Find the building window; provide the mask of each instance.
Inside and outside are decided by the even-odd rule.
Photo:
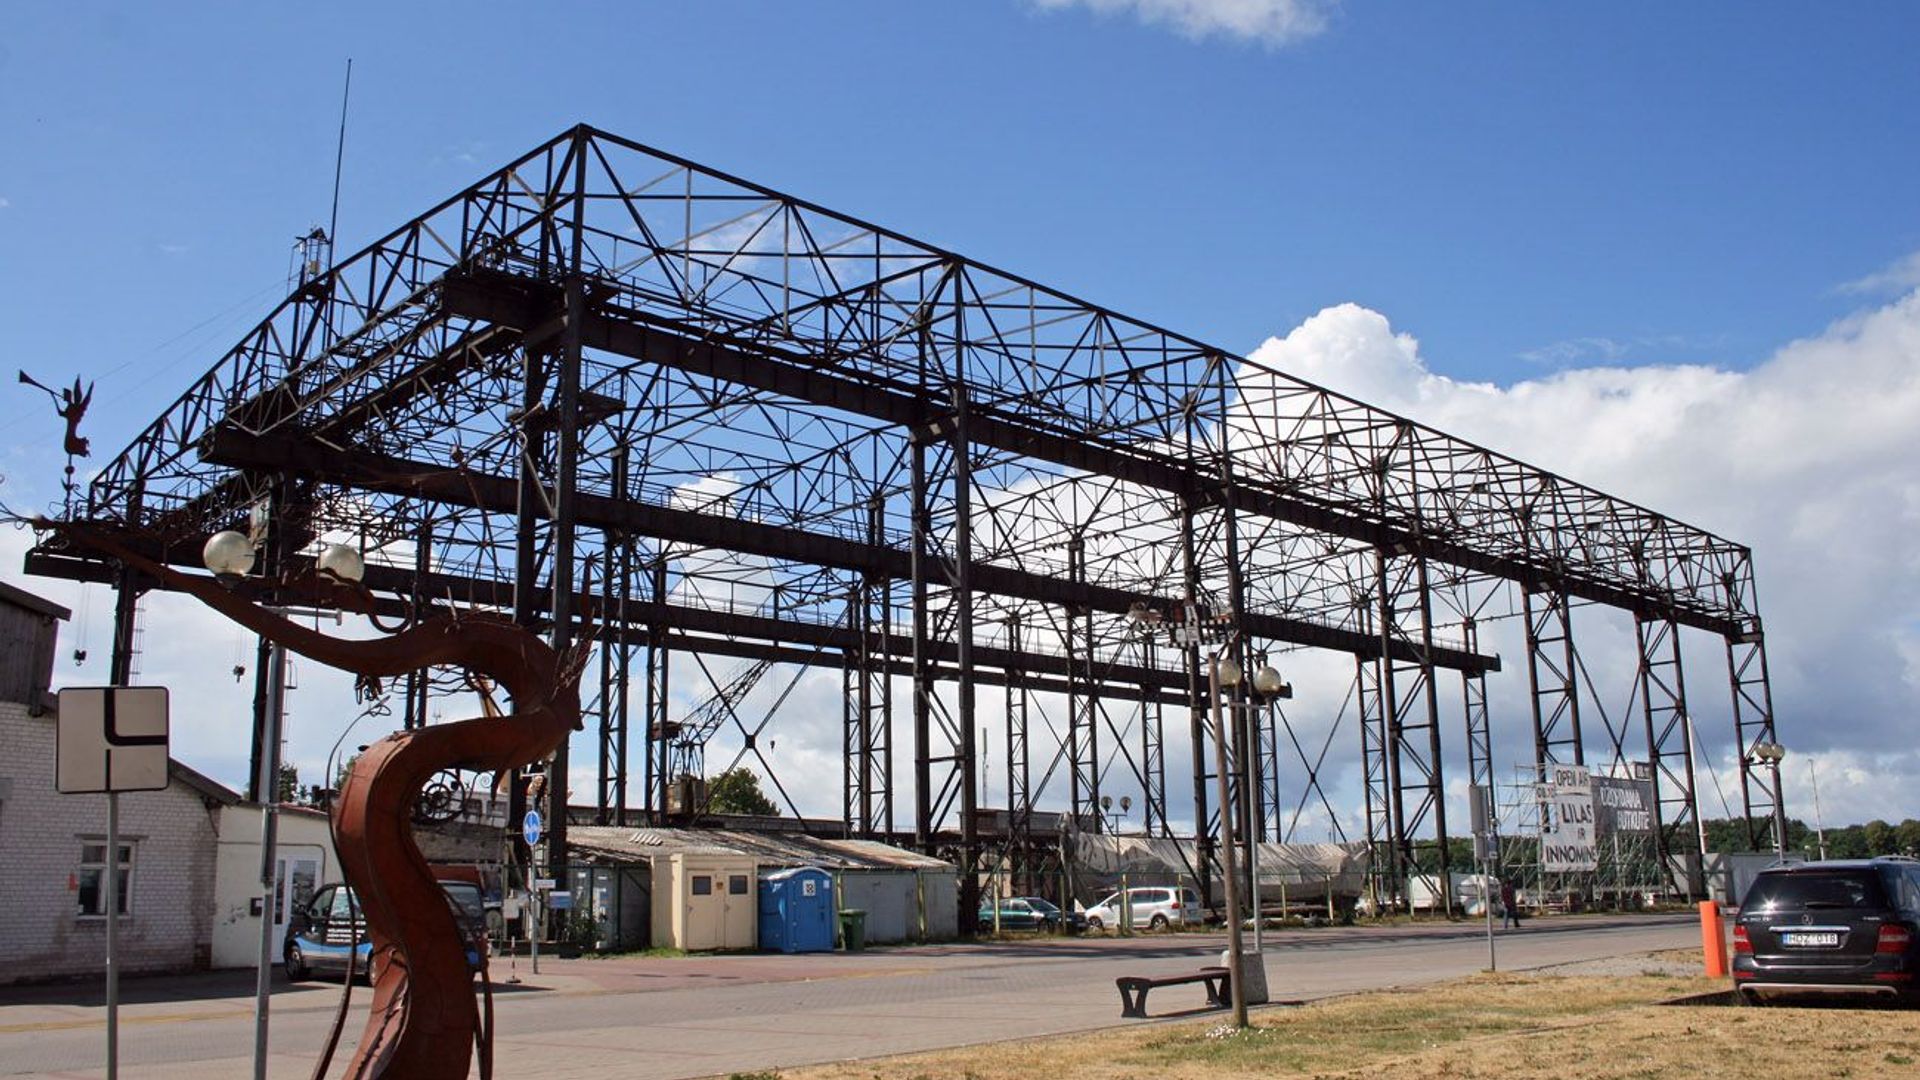
[[[106,911],[106,882],[105,878],[107,845],[103,842],[82,842],[76,894],[78,916],[104,918]],[[117,910],[122,917],[130,912],[134,862],[132,843],[119,844]]]

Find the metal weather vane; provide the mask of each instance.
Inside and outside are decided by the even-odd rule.
[[[90,405],[94,390],[94,383],[83,384],[77,376],[72,387],[56,391],[20,370],[18,376],[18,383],[32,386],[46,393],[53,400],[56,413],[66,424],[64,447],[67,458],[63,482],[70,511],[74,486],[75,458],[90,456],[90,441],[79,435],[79,426]]]

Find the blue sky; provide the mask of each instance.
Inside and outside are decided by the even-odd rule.
[[[702,3],[521,6],[21,4],[0,53],[0,347],[35,372],[105,377],[95,430],[105,439],[157,346],[240,303],[225,329],[271,304],[293,236],[326,217],[342,62],[357,65],[340,241],[355,247],[541,139],[580,119],[907,232],[1242,351],[1331,303],[1350,300],[1393,313],[1442,371],[1503,382],[1571,361],[1703,361],[1741,368],[1846,309],[1839,287],[1920,247],[1920,203],[1908,196],[1920,154],[1911,108],[1920,97],[1920,12],[1908,6],[1341,4],[1318,35],[1280,45],[1216,35],[1199,40],[1124,13],[984,0],[963,5]]]
[[[1240,352],[1301,327],[1298,345],[1358,340],[1385,364],[1350,385],[1436,422],[1725,530],[1756,547],[1764,598],[1791,614],[1795,589],[1767,576],[1795,547],[1746,530],[1745,504],[1704,490],[1752,462],[1700,463],[1694,487],[1647,487],[1648,464],[1486,418],[1418,380],[1500,383],[1523,408],[1536,382],[1607,369],[1699,365],[1773,385],[1782,346],[1809,337],[1841,356],[1874,355],[1888,387],[1907,387],[1906,322],[1889,315],[1866,347],[1829,327],[1920,286],[1919,170],[1920,8],[1906,4],[1321,4],[1306,0],[973,0],[967,4],[825,3],[138,5],[20,2],[9,9],[0,73],[0,357],[49,381],[96,377],[95,464],[107,458],[283,294],[292,239],[327,217],[342,64],[356,62],[339,241],[354,249],[543,139],[581,120],[897,230]],[[1861,702],[1910,701],[1920,648],[1913,586],[1875,584],[1920,564],[1909,520],[1882,521],[1894,551],[1862,570],[1861,611],[1877,606],[1878,683]],[[57,430],[44,398],[9,384],[0,406],[8,505],[30,511],[57,497]],[[1233,10],[1306,15],[1319,29],[1278,39],[1223,29]],[[1350,301],[1419,339],[1412,369],[1365,317],[1315,321],[1316,312]],[[1798,705],[1792,673],[1820,670],[1827,653],[1784,645],[1776,660],[1783,698]],[[1860,441],[1854,462],[1899,461],[1908,444]],[[1846,417],[1830,402],[1793,433],[1813,440]],[[1835,487],[1828,476],[1779,468],[1781,491]],[[1918,761],[1856,763],[1866,778],[1920,774]],[[1864,505],[1897,501],[1913,484],[1891,475]],[[1653,403],[1684,393],[1657,380],[1639,385]],[[1834,663],[1863,652],[1838,640]]]

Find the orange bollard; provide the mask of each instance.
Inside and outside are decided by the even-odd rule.
[[[1728,957],[1724,931],[1724,924],[1717,902],[1709,900],[1699,903],[1705,975],[1710,978],[1721,978],[1728,974]]]

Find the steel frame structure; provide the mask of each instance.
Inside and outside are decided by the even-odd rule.
[[[1572,602],[1602,605],[1727,640],[1741,745],[1774,738],[1750,551],[1738,544],[1198,341],[897,233],[584,125],[558,135],[301,285],[101,469],[76,512],[175,565],[195,567],[203,539],[270,506],[276,559],[299,561],[324,536],[367,550],[370,585],[408,604],[451,603],[504,611],[561,645],[591,634],[602,650],[588,712],[599,753],[596,813],[605,821],[660,816],[676,768],[691,768],[712,728],[669,701],[669,657],[841,667],[845,678],[842,813],[853,834],[900,835],[978,865],[980,687],[1005,688],[1009,823],[1021,833],[1044,798],[1096,829],[1103,784],[1138,790],[1150,831],[1192,821],[1205,849],[1214,830],[1197,659],[1188,651],[1144,644],[1124,615],[1132,605],[1211,595],[1232,609],[1245,655],[1330,648],[1357,660],[1369,837],[1398,878],[1426,852],[1446,852],[1439,673],[1462,673],[1475,777],[1491,769],[1482,682],[1500,663],[1473,645],[1473,619],[1526,618],[1538,761],[1582,758],[1578,724],[1554,700],[1572,685]],[[1162,710],[1187,708],[1194,801],[1189,815],[1167,805]],[[1691,764],[1658,720],[1648,729],[1669,823],[1683,821],[1672,792],[1692,798]],[[33,571],[112,582],[116,570],[47,543],[28,557]],[[905,721],[913,802],[897,804],[895,722]],[[1774,794],[1742,766],[1746,808],[1768,822]],[[727,717],[737,703],[721,673],[704,717]],[[1520,610],[1460,598],[1520,594]],[[564,852],[566,815],[555,814],[552,844]],[[406,715],[425,723],[424,683]]]

